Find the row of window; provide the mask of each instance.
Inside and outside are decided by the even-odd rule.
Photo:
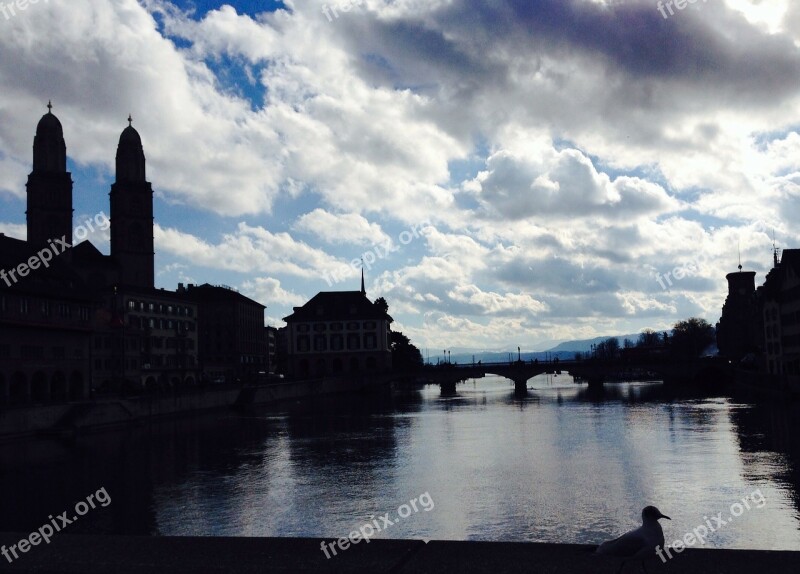
[[[164,356],[158,355],[146,360],[139,358],[129,358],[125,359],[124,363],[126,370],[132,370],[168,367],[190,368],[196,365],[194,356],[177,357],[173,355]],[[123,363],[120,358],[97,358],[93,361],[95,370],[118,371],[122,368]]]
[[[81,321],[89,321],[91,314],[90,307],[83,305],[76,305],[64,302],[55,303],[49,300],[37,300],[26,297],[18,297],[15,305],[10,297],[4,295],[0,295],[0,313],[4,314],[8,313],[15,312],[21,315],[36,315],[42,317],[49,318],[53,317],[72,318],[74,313]]]
[[[160,349],[164,348],[168,349],[193,350],[195,347],[195,340],[190,338],[176,337],[125,337],[125,346],[126,350],[144,352],[150,349]],[[97,335],[94,339],[94,348],[98,350],[103,349],[111,349],[119,351],[121,347],[121,338],[112,336],[101,336]]]
[[[194,317],[194,308],[189,306],[150,302],[130,299],[127,303],[128,311],[136,311],[154,313],[166,315]]]
[[[313,352],[336,351],[341,351],[345,349],[345,340],[344,335],[334,334],[329,336],[323,335],[315,335],[313,338]],[[373,333],[367,333],[363,337],[358,334],[351,333],[346,336],[346,350],[373,350],[377,348],[377,336]],[[310,335],[301,335],[297,337],[297,348],[298,352],[311,352],[311,340]]]
[[[2,344],[0,347],[0,359],[10,359],[14,358],[29,359],[36,359],[41,360],[46,359],[63,360],[67,359],[68,353],[66,347],[62,346],[54,346],[47,348],[42,345],[34,345],[24,344],[19,346],[19,356],[14,355],[11,344]],[[84,353],[83,348],[73,348],[70,358],[79,359],[83,359]]]
[[[334,322],[330,323],[313,323],[313,332],[323,332],[330,331],[334,332],[343,331],[345,324],[342,322]],[[375,330],[378,324],[374,321],[367,321],[363,322],[355,321],[346,322],[346,327],[348,331],[358,330],[362,329],[367,330]],[[305,323],[297,325],[297,331],[302,333],[311,331],[311,325]]]
[[[128,321],[128,325],[133,328],[143,329],[145,328],[165,330],[176,330],[182,332],[192,332],[196,330],[196,326],[194,321],[173,320],[174,319],[153,318],[134,316],[129,316]]]

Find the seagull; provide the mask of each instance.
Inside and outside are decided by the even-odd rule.
[[[644,566],[644,560],[654,555],[657,547],[664,548],[664,536],[662,528],[658,520],[662,518],[671,519],[662,513],[654,506],[647,506],[642,511],[642,518],[643,524],[638,528],[630,531],[613,540],[601,543],[594,553],[601,555],[613,556],[640,561],[642,569],[647,572]],[[617,574],[621,572],[627,560],[623,560]]]

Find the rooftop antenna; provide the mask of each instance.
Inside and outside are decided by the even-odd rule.
[[[742,271],[741,258],[740,242],[738,241],[737,240],[738,260],[739,262],[738,267],[740,273]]]
[[[775,231],[773,227],[773,259],[774,267],[777,267],[779,263],[778,262],[778,250],[776,246],[775,237]]]

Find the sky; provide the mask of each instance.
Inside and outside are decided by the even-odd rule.
[[[0,233],[25,238],[25,181],[31,169],[34,131],[49,99],[63,126],[74,187],[75,225],[107,211],[117,143],[130,113],[141,136],[155,196],[156,287],[175,289],[179,282],[225,284],[266,305],[266,324],[283,326],[283,318],[320,291],[359,289],[362,257],[369,298],[386,297],[397,329],[422,349],[541,350],[558,341],[666,328],[693,315],[717,323],[727,288],[724,276],[740,264],[761,282],[772,264],[773,234],[779,248],[799,248],[800,169],[800,3],[787,0],[700,0],[682,7],[649,0],[254,0],[238,2],[142,0],[44,0],[11,10],[12,0],[0,0]],[[88,239],[108,254],[108,233],[97,230]]]

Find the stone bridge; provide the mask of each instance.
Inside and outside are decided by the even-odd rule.
[[[527,381],[537,375],[545,373],[568,373],[577,380],[587,381],[590,386],[598,386],[609,380],[632,380],[643,377],[648,377],[663,380],[666,384],[693,383],[703,386],[725,384],[731,380],[731,365],[726,359],[715,358],[683,359],[660,358],[653,360],[615,360],[605,361],[593,359],[578,361],[553,361],[549,362],[517,361],[498,363],[479,363],[467,365],[446,364],[426,367],[423,376],[428,383],[440,385],[444,394],[455,392],[457,384],[469,379],[482,378],[488,375],[496,375],[512,380],[515,384],[515,391],[522,392],[527,391]]]

